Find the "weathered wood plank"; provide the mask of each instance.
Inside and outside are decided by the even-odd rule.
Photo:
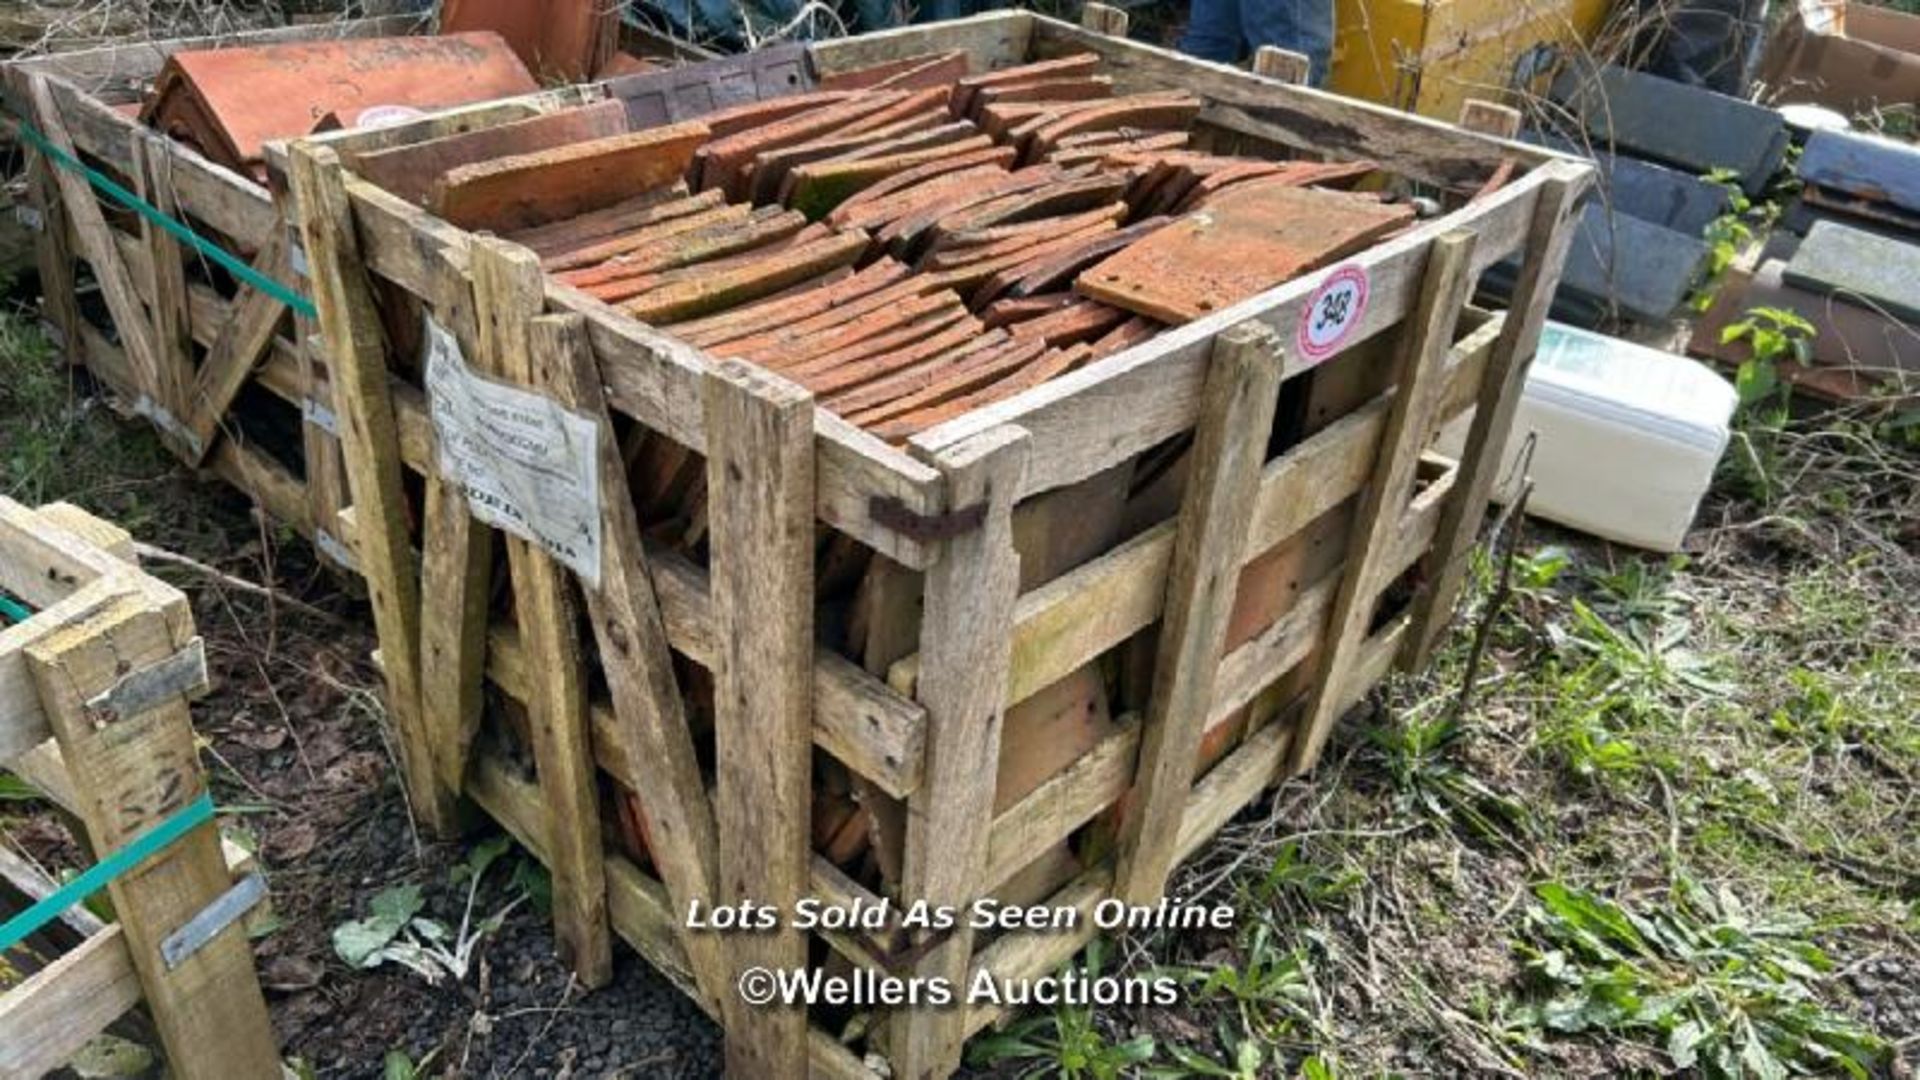
[[[799,387],[737,360],[721,364],[708,376],[704,391],[712,603],[718,658],[715,697],[719,895],[722,902],[756,901],[790,912],[807,891],[810,848],[815,476],[812,397]],[[727,994],[727,1071],[739,1076],[775,1076],[804,1058],[807,1021],[804,1007],[775,1004],[757,1008]],[[729,942],[737,971],[759,966],[776,972],[798,969],[807,963],[806,936],[783,920],[781,927],[764,933],[734,935]]]
[[[923,663],[917,697],[928,709],[927,765],[922,789],[909,799],[903,895],[960,909],[979,896],[987,884],[979,878],[987,856],[1007,678],[1019,560],[1012,543],[1012,510],[1027,466],[1028,440],[1024,431],[1009,426],[932,456],[947,481],[949,505],[954,510],[984,509],[981,526],[948,542],[942,557],[926,572],[920,657]],[[890,1039],[896,1069],[904,1076],[946,1075],[959,1065],[965,1014],[954,1010],[913,1010],[897,1018]],[[970,968],[973,935],[963,922],[917,961],[915,975],[945,978],[958,987]]]
[[[1280,345],[1263,326],[1253,323],[1230,329],[1216,340],[1171,555],[1152,690],[1142,732],[1134,800],[1121,835],[1116,872],[1116,895],[1128,903],[1149,904],[1159,900],[1173,863],[1173,843],[1192,782],[1196,753],[1210,711],[1215,679],[1245,555],[1249,518],[1243,511],[1257,493],[1279,393]]]
[[[102,930],[0,996],[0,1029],[9,1033],[0,1043],[0,1077],[40,1077],[66,1065],[87,1043],[140,1001],[140,982],[128,954],[126,935],[118,925]]]
[[[1288,769],[1300,773],[1312,769],[1344,702],[1343,690],[1370,621],[1379,591],[1387,583],[1382,574],[1406,507],[1410,503],[1416,467],[1428,442],[1445,388],[1445,363],[1459,313],[1476,278],[1469,272],[1475,240],[1471,232],[1460,232],[1435,240],[1416,312],[1403,329],[1396,365],[1397,385],[1382,433],[1371,479],[1363,491],[1349,539],[1343,577],[1318,654],[1317,667],[1301,732],[1289,748]]]

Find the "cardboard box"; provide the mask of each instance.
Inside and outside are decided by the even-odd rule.
[[[1920,17],[1866,4],[1854,5],[1842,0],[1803,0],[1784,18],[1769,47],[1761,77],[1778,96],[1777,103],[1809,103],[1823,105],[1852,115],[1895,108],[1913,109],[1920,100]]]

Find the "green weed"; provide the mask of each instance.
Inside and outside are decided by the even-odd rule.
[[[1833,964],[1809,938],[1805,919],[1751,915],[1729,892],[1713,893],[1687,882],[1676,888],[1671,907],[1648,914],[1590,892],[1551,882],[1536,887],[1537,906],[1530,912],[1524,954],[1549,993],[1531,1017],[1550,1031],[1656,1039],[1676,1070],[1697,1069],[1707,1077],[1785,1077],[1791,1072],[1843,1072],[1862,1079],[1887,1062],[1891,1051],[1885,1042],[1850,1020],[1823,1007],[1813,992]]]

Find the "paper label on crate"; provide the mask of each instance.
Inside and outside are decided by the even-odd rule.
[[[1359,326],[1367,306],[1370,290],[1367,269],[1355,263],[1334,269],[1311,296],[1301,316],[1297,334],[1297,349],[1310,366],[1323,361],[1339,350]]]
[[[426,381],[440,474],[461,486],[475,518],[534,543],[597,588],[600,579],[602,538],[598,467],[598,426],[592,419],[569,411],[548,398],[483,377],[469,369],[456,338],[429,316],[426,321]]]

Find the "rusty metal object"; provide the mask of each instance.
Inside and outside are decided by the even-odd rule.
[[[593,0],[441,0],[438,28],[442,34],[492,30],[501,36],[531,71],[550,81],[576,83],[607,74],[603,71],[619,50],[620,5]]]
[[[649,189],[668,186],[680,180],[698,147],[707,142],[709,130],[700,122],[687,123],[455,168],[436,181],[428,204],[444,219],[463,228],[506,231],[540,225],[612,206]]]
[[[260,176],[266,142],[308,135],[331,113],[351,127],[368,107],[398,105],[430,110],[520,95],[538,90],[537,82],[499,34],[471,33],[446,36],[326,40],[237,48],[182,51],[169,56],[141,113],[141,121],[195,147],[215,162],[244,173]]]
[[[1224,308],[1365,247],[1384,234],[1413,220],[1413,210],[1356,195],[1275,184],[1254,184],[1231,188],[1215,197],[1205,208],[1157,231],[1078,275],[1075,288],[1085,296],[1169,323],[1183,323]]]

